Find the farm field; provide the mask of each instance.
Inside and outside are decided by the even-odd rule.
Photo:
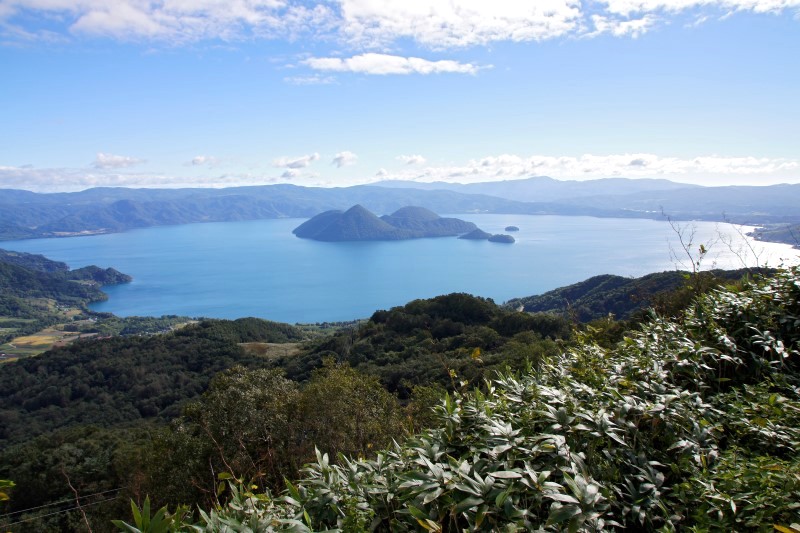
[[[21,336],[15,338],[9,342],[0,345],[0,353],[5,354],[5,357],[0,358],[0,362],[7,362],[21,358],[36,356],[54,347],[61,346],[68,344],[79,338],[87,338],[97,335],[92,333],[88,334],[83,334],[63,330],[63,324],[48,327],[34,334]],[[14,332],[10,328],[0,329],[0,334]]]
[[[301,351],[301,343],[277,343],[255,342],[239,343],[247,353],[257,355],[269,359],[281,357],[298,355]]]

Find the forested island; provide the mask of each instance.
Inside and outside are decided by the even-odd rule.
[[[514,243],[515,239],[511,235],[497,234],[491,234],[480,229],[476,229],[468,233],[460,236],[459,239],[474,240],[486,240],[490,242],[507,243]]]
[[[307,531],[528,530],[597,530],[610,527],[648,531],[667,529],[740,530],[775,524],[788,530],[799,522],[800,472],[800,336],[795,324],[800,314],[800,270],[670,273],[633,280],[608,276],[502,305],[466,294],[449,294],[375,312],[368,320],[324,331],[255,319],[201,320],[164,333],[86,338],[0,367],[0,490],[11,499],[0,503],[0,528],[17,531],[111,531],[131,525],[145,531],[145,516],[176,530],[236,528]],[[42,257],[21,257],[27,268],[55,268]],[[140,517],[129,517],[131,499]]]
[[[454,218],[444,218],[425,208],[413,206],[404,207],[390,214],[379,217],[360,205],[356,205],[345,211],[333,210],[324,212],[313,217],[293,230],[297,237],[329,242],[352,241],[398,240],[436,237],[457,236],[477,229],[475,224]]]

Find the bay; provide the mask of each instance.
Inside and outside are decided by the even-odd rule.
[[[514,245],[444,238],[397,241],[328,243],[296,238],[290,231],[304,220],[282,219],[156,227],[106,235],[2,242],[0,248],[42,254],[74,268],[91,264],[117,269],[134,277],[133,283],[104,288],[110,299],[93,305],[92,309],[124,316],[158,316],[166,314],[227,318],[254,316],[289,323],[333,322],[368,317],[376,310],[404,304],[411,300],[455,292],[465,292],[494,299],[498,303],[517,297],[537,294],[600,274],[630,276],[691,267],[673,229],[666,221],[523,215],[453,215],[471,221],[489,233],[505,233],[505,226],[518,225]],[[754,258],[740,231],[727,224],[707,222],[680,222],[686,240],[691,236],[694,252],[701,243],[710,249],[701,268],[740,268],[743,259],[753,265]],[[797,263],[797,251],[786,245],[748,241],[763,264]]]

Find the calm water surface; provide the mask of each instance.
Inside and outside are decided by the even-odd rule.
[[[504,226],[519,225],[515,245],[444,238],[388,242],[326,243],[296,238],[290,231],[304,220],[286,219],[157,227],[99,236],[2,242],[2,248],[41,254],[65,262],[74,268],[91,264],[115,268],[134,277],[133,283],[105,288],[110,300],[93,305],[93,309],[125,316],[170,314],[227,318],[255,316],[283,322],[314,322],[347,320],[369,316],[376,310],[404,304],[410,300],[454,292],[466,292],[502,302],[514,297],[533,295],[604,273],[632,276],[675,269],[676,261],[671,249],[680,251],[674,233],[666,222],[648,220],[518,215],[456,215],[491,233],[504,233]],[[741,236],[726,224],[693,223],[695,244],[716,242],[721,233],[734,240],[737,251],[742,245]],[[738,268],[742,264],[723,242],[714,243],[703,267]],[[755,243],[761,260],[777,266],[782,257],[797,261],[797,252],[784,245]]]

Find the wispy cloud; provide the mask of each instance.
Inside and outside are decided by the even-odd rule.
[[[421,155],[401,155],[396,157],[396,159],[408,165],[422,165],[427,162],[426,158]]]
[[[578,28],[581,15],[581,3],[575,0],[539,0],[535,2],[522,2],[518,0],[470,1],[436,0],[414,0],[375,2],[360,0],[340,0],[342,24],[342,33],[350,40],[361,44],[374,45],[386,44],[401,39],[409,39],[435,49],[481,45],[502,41],[536,41],[562,36],[574,31]]]
[[[476,1],[472,0],[241,0],[113,0],[1,0],[0,5],[0,35],[13,41],[28,42],[39,39],[51,42],[71,37],[107,37],[124,41],[163,42],[173,46],[208,40],[231,42],[258,39],[287,39],[321,37],[353,49],[385,50],[389,46],[407,40],[432,50],[485,46],[500,42],[532,42],[573,36],[606,33],[620,37],[641,35],[660,21],[667,21],[685,11],[699,17],[706,13],[777,13],[800,8],[800,0],[599,0],[593,3],[574,0],[538,0],[532,3],[513,0]]]
[[[316,70],[340,72],[348,72],[377,75],[439,74],[446,73],[475,74],[480,68],[472,64],[459,62],[451,60],[440,60],[432,61],[415,57],[405,57],[376,53],[366,53],[347,58],[327,57],[305,59],[302,63]]]
[[[624,154],[568,156],[502,154],[473,159],[461,164],[418,167],[409,164],[397,172],[381,168],[372,176],[360,181],[367,182],[382,179],[397,179],[426,182],[439,181],[464,183],[516,179],[535,176],[582,180],[608,177],[659,178],[706,185],[763,184],[783,183],[800,171],[800,159],[751,157],[728,157],[716,155],[681,158],[645,153],[624,153]],[[0,183],[7,188],[16,188],[41,192],[72,191],[101,186],[150,187],[216,187],[265,184],[301,180],[307,185],[325,186],[349,184],[302,170],[320,156],[314,154],[287,160],[282,174],[229,173],[213,176],[178,176],[154,173],[124,172],[111,168],[47,168],[0,166]],[[342,166],[354,163],[357,159],[355,154],[345,151],[335,155],[332,164]]]
[[[205,166],[212,167],[217,166],[220,162],[218,158],[214,156],[204,155],[200,155],[193,157],[189,164],[189,165],[194,166]]]
[[[98,152],[92,166],[99,169],[115,169],[131,167],[144,163],[144,160],[128,156],[117,155],[106,153]]]
[[[310,154],[297,157],[281,157],[273,160],[273,166],[281,168],[296,169],[306,168],[313,162],[319,160],[320,156],[317,152]]]
[[[656,17],[649,15],[636,19],[630,19],[626,20],[617,18],[600,15],[592,15],[591,20],[595,30],[585,35],[591,37],[598,35],[607,33],[617,37],[629,36],[633,38],[637,38],[647,32],[653,26],[657,23]]]
[[[332,76],[324,76],[315,74],[308,76],[291,76],[283,78],[285,82],[294,85],[330,85],[336,83],[336,78]]]
[[[687,159],[643,153],[628,154],[565,156],[551,156],[543,155],[523,156],[508,154],[472,159],[464,164],[429,166],[422,169],[406,168],[398,171],[382,174],[381,178],[423,181],[472,182],[517,179],[533,176],[548,176],[561,179],[594,179],[607,177],[662,178],[695,183],[751,183],[766,180],[772,183],[780,182],[787,176],[800,171],[800,159],[775,158],[704,156]]]
[[[800,0],[600,0],[599,4],[605,4],[607,12],[628,16],[634,13],[649,13],[656,12],[675,13],[701,7],[714,8],[724,11],[750,11],[758,13],[777,13],[787,9],[800,7]]]
[[[196,1],[184,0],[147,1],[133,0],[54,0],[50,1],[30,0],[5,0],[0,7],[0,20],[6,20],[6,28],[19,28],[14,23],[17,19],[44,16],[50,19],[64,21],[65,33],[74,35],[101,36],[128,41],[161,41],[176,44],[195,42],[205,39],[231,41],[253,38],[291,37],[297,30],[322,31],[329,27],[335,17],[332,7],[323,3],[312,5],[299,1],[267,0],[200,0]]]
[[[355,153],[348,151],[343,151],[336,154],[332,160],[332,164],[336,165],[337,168],[353,165],[357,162],[358,157]]]

